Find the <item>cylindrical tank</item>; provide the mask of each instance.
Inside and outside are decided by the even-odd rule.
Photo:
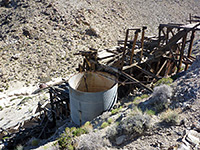
[[[69,91],[70,101],[70,112],[72,120],[75,124],[80,125],[84,124],[87,121],[89,121],[101,114],[103,111],[110,110],[116,102],[117,100],[117,94],[118,82],[117,84],[116,79],[114,76],[104,72],[83,72],[77,74],[73,76],[69,79],[69,85],[70,93]]]

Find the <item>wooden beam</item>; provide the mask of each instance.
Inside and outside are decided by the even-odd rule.
[[[158,79],[158,77],[150,72],[145,70],[146,69],[142,69],[140,66],[136,65],[135,67],[137,68],[144,73],[153,77],[157,79]]]
[[[133,44],[130,58],[130,64],[132,64],[133,57],[134,55],[134,51],[136,43],[138,36],[138,32],[139,34],[140,30],[136,30],[135,33]]]
[[[141,60],[143,56],[143,52],[144,42],[144,37],[145,31],[147,28],[145,25],[142,29],[142,33],[141,44],[141,51],[140,56]]]
[[[190,58],[192,51],[193,43],[195,35],[195,30],[193,30],[191,35],[190,44],[188,49],[188,53],[187,57]],[[186,64],[185,68],[185,72],[188,68],[188,64]]]
[[[121,73],[120,71],[121,75],[122,75],[128,79],[132,81],[137,83],[139,86],[144,88],[151,92],[153,92],[153,90],[142,83],[133,77],[126,73],[122,71]]]
[[[122,57],[120,66],[120,70],[123,68],[124,62],[126,51],[126,47],[128,39],[129,29],[127,29],[126,34],[125,40],[124,44]]]
[[[185,46],[187,35],[188,34],[184,35],[183,39],[182,40],[182,45],[180,53],[179,64],[178,63],[177,73],[179,73],[182,65],[182,61],[183,59]]]

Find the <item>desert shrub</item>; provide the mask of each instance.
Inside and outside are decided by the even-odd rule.
[[[117,137],[121,135],[127,135],[136,137],[143,134],[149,127],[150,129],[150,117],[148,115],[136,114],[134,115],[130,115],[122,120],[120,121],[118,125],[117,124],[111,127],[107,130],[107,134],[108,138],[112,141],[113,140]]]
[[[152,110],[156,112],[157,113],[158,113],[164,110],[168,107],[170,103],[170,99],[172,95],[172,88],[170,86],[166,85],[161,85],[156,87],[155,86],[154,91],[151,98],[148,98],[150,99],[140,104],[139,106],[143,111],[143,112],[147,110],[148,108],[148,110]]]
[[[168,85],[170,85],[173,81],[173,79],[171,78],[163,78],[159,80],[155,83],[155,86],[158,86],[163,84]]]
[[[87,132],[84,128],[80,127],[82,128],[71,127],[73,128],[66,127],[65,130],[66,131],[62,134],[60,136],[58,139],[57,144],[59,145],[59,149],[68,149],[73,150],[74,148],[73,144],[73,140],[74,138],[83,134],[87,133]]]
[[[133,103],[134,102],[141,99],[141,97],[137,96],[133,99]]]
[[[71,133],[75,136],[79,136],[86,133],[86,131],[82,128],[78,128]]]
[[[114,121],[113,120],[112,118],[108,118],[107,122],[110,124]]]
[[[86,133],[88,133],[92,131],[93,131],[93,127],[91,123],[88,121],[81,127],[81,128],[85,130]]]
[[[112,110],[111,113],[113,115],[119,112],[122,108],[122,106],[120,106],[120,107]]]
[[[156,112],[153,110],[149,109],[148,111],[148,108],[145,112],[146,114],[151,115],[155,115]]]
[[[70,144],[67,146],[67,150],[74,150],[74,146]]]
[[[146,130],[148,127],[149,129],[150,123],[150,119],[149,117],[145,115],[138,114],[136,115],[127,117],[123,120],[122,120],[118,126],[118,129],[120,129],[121,134],[129,134],[127,135],[136,134],[142,134],[142,132]]]
[[[169,125],[176,125],[178,121],[178,112],[176,111],[174,111],[170,109],[168,109],[168,110],[162,113],[161,118],[162,122],[167,123]]]
[[[72,140],[71,137],[63,133],[63,135],[62,133],[58,140],[59,149],[66,149],[68,145],[71,145],[72,144]]]
[[[104,145],[103,138],[101,137],[99,132],[91,132],[91,133],[80,136],[78,140],[78,144],[76,148],[76,149],[81,150],[98,150],[103,149]]]
[[[101,127],[102,129],[108,126],[109,124],[107,122],[103,122],[101,125]]]
[[[141,99],[147,98],[150,97],[146,94],[143,94],[141,97]]]

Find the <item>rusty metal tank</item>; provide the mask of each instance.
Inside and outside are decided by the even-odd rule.
[[[84,72],[76,74],[69,79],[69,87],[70,93],[69,91],[70,101],[70,112],[72,120],[75,124],[80,125],[84,124],[87,121],[89,121],[93,119],[99,115],[103,112],[109,110],[113,107],[117,100],[117,94],[118,84],[116,79],[115,76],[109,74],[104,72]]]

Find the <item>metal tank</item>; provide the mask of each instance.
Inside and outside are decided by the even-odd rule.
[[[83,72],[75,75],[70,78],[68,84],[69,82],[69,86],[70,92],[69,91],[70,101],[70,112],[72,120],[75,124],[80,125],[84,124],[87,121],[89,121],[101,114],[104,111],[109,110],[113,107],[117,100],[117,92],[118,84],[115,77],[107,73],[103,72]]]

